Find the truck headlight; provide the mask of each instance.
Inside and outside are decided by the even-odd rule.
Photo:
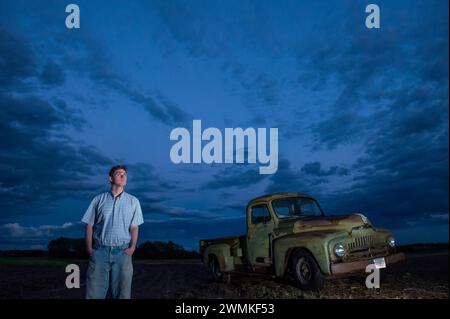
[[[397,245],[396,244],[394,237],[392,237],[392,236],[388,238],[387,243],[391,248],[393,248]]]
[[[343,257],[345,254],[345,247],[341,244],[339,243],[334,246],[334,254],[338,257]]]

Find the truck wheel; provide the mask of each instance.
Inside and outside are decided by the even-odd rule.
[[[211,257],[209,263],[209,268],[213,277],[215,281],[226,283],[229,283],[231,279],[231,275],[230,274],[221,272],[219,263],[216,257]]]
[[[297,284],[301,290],[316,290],[322,288],[324,283],[324,277],[319,267],[314,259],[311,254],[304,250],[298,250],[293,254],[291,269]]]

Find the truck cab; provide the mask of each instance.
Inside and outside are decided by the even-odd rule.
[[[373,263],[381,268],[404,259],[405,255],[396,252],[395,240],[391,232],[382,228],[375,228],[363,214],[354,214],[335,216],[326,216],[319,204],[312,196],[301,193],[282,193],[262,196],[250,200],[246,208],[247,235],[240,236],[201,240],[200,249],[202,260],[211,270],[215,278],[227,281],[233,272],[250,272],[263,273],[278,277],[292,275],[301,289],[316,289],[322,286],[326,277],[339,276],[356,272],[365,272],[366,266]]]

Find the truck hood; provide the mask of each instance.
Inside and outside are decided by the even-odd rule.
[[[324,216],[312,217],[307,217],[295,220],[293,224],[293,233],[308,231],[333,230],[339,231],[340,230],[344,230],[351,233],[353,229],[358,228],[372,227],[368,219],[364,215],[360,214],[353,214],[349,215]]]

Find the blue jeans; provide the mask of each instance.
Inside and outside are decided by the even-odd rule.
[[[124,249],[128,248],[128,244],[116,247],[104,246],[97,246],[90,257],[87,273],[86,294],[86,299],[105,299],[106,297],[109,286],[111,283],[111,290],[112,298],[117,299],[131,299],[131,288],[133,272],[132,257],[124,252]]]

